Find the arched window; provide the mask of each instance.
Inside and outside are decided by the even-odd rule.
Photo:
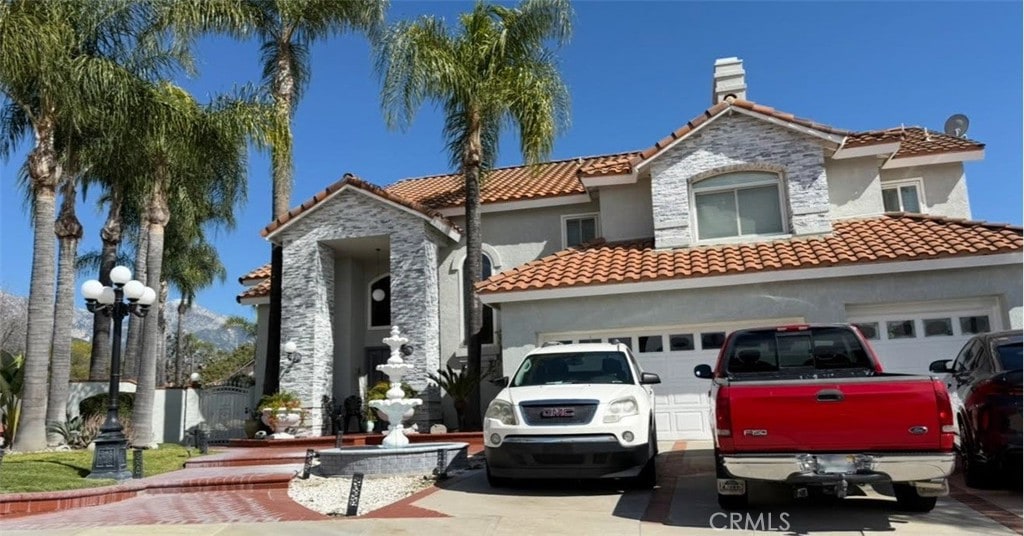
[[[693,183],[693,204],[696,215],[698,238],[702,240],[755,235],[779,234],[784,232],[779,175],[771,172],[747,171],[719,175]]]
[[[495,328],[494,315],[494,310],[490,307],[486,305],[482,305],[482,322],[480,336],[482,344],[494,344],[495,340],[494,333]],[[492,261],[485,252],[482,257],[481,281],[489,278],[492,274]],[[466,265],[464,260],[463,267],[463,273],[465,273]]]
[[[370,327],[387,327],[391,325],[391,316],[390,299],[391,295],[390,282],[390,275],[385,275],[371,282],[369,289],[369,305]]]

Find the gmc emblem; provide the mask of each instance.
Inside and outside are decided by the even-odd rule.
[[[557,418],[562,417],[567,418],[575,416],[575,408],[546,408],[541,411],[541,416],[545,418]]]

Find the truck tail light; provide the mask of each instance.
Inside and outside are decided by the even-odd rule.
[[[728,390],[723,388],[718,391],[715,403],[715,419],[716,435],[720,437],[731,437],[731,413],[730,402],[728,394]]]
[[[940,428],[940,447],[944,450],[952,450],[954,447],[954,439],[957,433],[951,406],[950,398],[946,386],[943,381],[937,379],[933,381],[933,388],[935,395],[938,413]]]

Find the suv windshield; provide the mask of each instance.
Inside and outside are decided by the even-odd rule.
[[[576,352],[539,354],[528,356],[523,362],[510,383],[511,387],[542,385],[551,384],[601,384],[634,383],[625,355],[620,352],[610,351],[608,352]]]
[[[726,355],[727,370],[729,374],[755,373],[805,369],[823,370],[872,368],[872,364],[859,340],[851,330],[837,327],[821,327],[797,331],[778,331],[772,330],[740,332],[734,336]]]

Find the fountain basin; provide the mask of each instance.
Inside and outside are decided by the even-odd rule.
[[[428,443],[413,444],[400,448],[389,448],[378,446],[347,447],[319,450],[320,471],[323,476],[350,476],[357,472],[369,475],[428,474],[438,468],[440,452],[444,451],[445,471],[463,469],[467,466],[468,454],[468,443],[460,442]]]

